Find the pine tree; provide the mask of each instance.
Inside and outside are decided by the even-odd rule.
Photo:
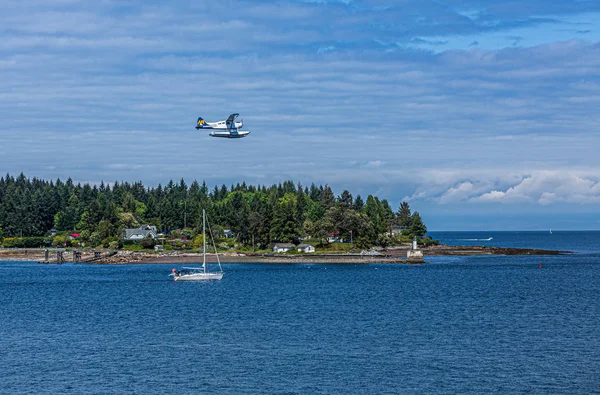
[[[403,201],[400,205],[398,212],[396,213],[397,223],[400,226],[410,227],[411,223],[411,211],[408,203]]]
[[[417,211],[415,211],[412,216],[411,221],[410,232],[412,236],[422,237],[426,234],[427,230],[427,228],[423,222],[422,221],[421,217]]]

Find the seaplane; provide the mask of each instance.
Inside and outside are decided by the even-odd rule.
[[[235,121],[239,114],[235,113],[229,116],[226,120],[215,122],[206,122],[203,118],[199,117],[197,121],[196,129],[205,129],[210,130],[209,134],[211,137],[238,138],[246,137],[251,132],[249,131],[240,130],[243,126],[243,121]]]

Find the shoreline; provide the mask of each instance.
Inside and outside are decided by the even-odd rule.
[[[317,263],[332,264],[362,264],[379,263],[402,264],[425,264],[427,256],[527,255],[552,255],[573,254],[569,251],[547,250],[520,248],[507,248],[480,246],[440,246],[422,247],[423,259],[406,259],[407,248],[391,248],[381,252],[381,255],[340,254],[281,254],[269,253],[265,254],[253,253],[219,253],[219,260],[223,263],[245,263],[268,264],[276,263],[287,264]],[[174,264],[197,263],[202,262],[202,254],[198,252],[145,252],[119,251],[109,254],[105,251],[106,255],[99,258],[93,258],[93,250],[80,250],[83,258],[77,263],[94,264]],[[34,261],[47,264],[56,264],[56,260],[52,254],[49,262],[45,262],[45,249],[6,249],[0,251],[0,261]],[[73,262],[73,252],[65,252],[65,262]],[[207,261],[212,263],[217,261],[215,254],[206,254]]]

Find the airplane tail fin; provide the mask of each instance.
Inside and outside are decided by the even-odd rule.
[[[197,129],[201,128],[206,125],[206,121],[203,118],[199,117],[197,121],[197,125],[196,127]]]

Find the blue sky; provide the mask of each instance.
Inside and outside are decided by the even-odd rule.
[[[268,184],[290,179],[306,184],[329,183],[337,194],[347,189],[364,197],[372,193],[389,200],[395,209],[404,198],[422,214],[430,230],[502,229],[600,229],[600,5],[599,1],[484,0],[396,1],[238,1],[202,2],[10,0],[1,3],[0,25],[0,171],[50,179],[71,177],[82,182],[141,180],[150,186],[176,178],[206,180],[208,184],[240,182]],[[193,128],[198,115],[210,121],[223,119],[232,112],[239,112],[252,135],[242,140],[213,139]]]

